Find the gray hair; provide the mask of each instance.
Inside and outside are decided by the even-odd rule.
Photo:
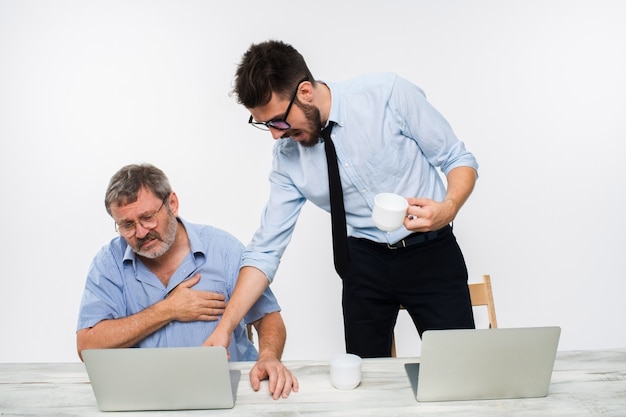
[[[108,213],[111,215],[110,205],[115,204],[120,206],[135,202],[137,200],[139,190],[144,188],[150,191],[159,199],[164,200],[172,193],[172,189],[168,179],[162,170],[150,164],[131,164],[123,167],[114,174],[109,183],[105,196],[105,207]]]

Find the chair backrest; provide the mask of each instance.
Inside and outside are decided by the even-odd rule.
[[[489,323],[489,328],[497,328],[497,324],[494,300],[491,282],[490,275],[483,275],[481,283],[472,283],[468,284],[470,293],[470,297],[472,306],[486,306],[487,308]],[[392,333],[392,349],[391,356],[396,357],[395,337]],[[400,306],[401,309],[404,309],[404,306]]]
[[[470,283],[469,285],[470,295],[472,306],[486,306],[487,308],[489,323],[489,328],[497,328],[496,314],[490,275],[482,275],[483,282],[479,283]]]

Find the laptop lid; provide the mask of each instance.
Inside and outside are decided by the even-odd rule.
[[[413,386],[418,401],[442,401],[542,397],[547,395],[561,331],[559,327],[532,327],[530,328],[511,328],[456,330],[432,330],[423,332],[420,360],[420,364],[405,364],[406,369]]]
[[[145,348],[99,349],[83,350],[82,355],[98,406],[103,411],[211,409],[230,408],[234,406],[240,371],[230,371],[225,348],[220,347],[182,347],[178,348]]]

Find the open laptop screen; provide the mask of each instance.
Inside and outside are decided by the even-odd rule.
[[[83,350],[83,358],[99,408],[103,411],[146,410],[171,410],[233,408],[235,401],[236,389],[241,371],[230,371],[225,349],[221,347],[183,347],[181,348],[147,348],[101,349]]]
[[[434,330],[423,332],[419,367],[414,364],[407,364],[406,368],[415,390],[417,401],[475,400],[486,399],[539,397],[547,395],[560,335],[560,327],[531,327],[527,328],[492,329]]]

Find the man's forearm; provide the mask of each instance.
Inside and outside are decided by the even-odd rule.
[[[82,358],[82,350],[94,348],[119,348],[135,346],[139,342],[172,321],[172,317],[163,301],[149,307],[138,313],[127,317],[116,319],[104,320],[90,328],[82,329],[77,332],[77,347],[79,356]]]
[[[280,360],[283,352],[286,339],[286,329],[280,312],[274,312],[264,316],[263,318],[254,323],[256,329],[259,337],[259,360],[272,358]]]
[[[460,209],[469,197],[473,190],[477,177],[475,169],[471,167],[458,167],[449,172],[447,179],[448,184],[447,188],[447,192],[443,202],[444,204],[450,204],[452,213],[451,212],[452,221]]]
[[[231,334],[241,321],[245,315],[259,298],[269,283],[264,273],[258,269],[253,267],[243,267],[240,271],[235,289],[228,303],[222,318],[217,328],[224,331],[228,334]]]

